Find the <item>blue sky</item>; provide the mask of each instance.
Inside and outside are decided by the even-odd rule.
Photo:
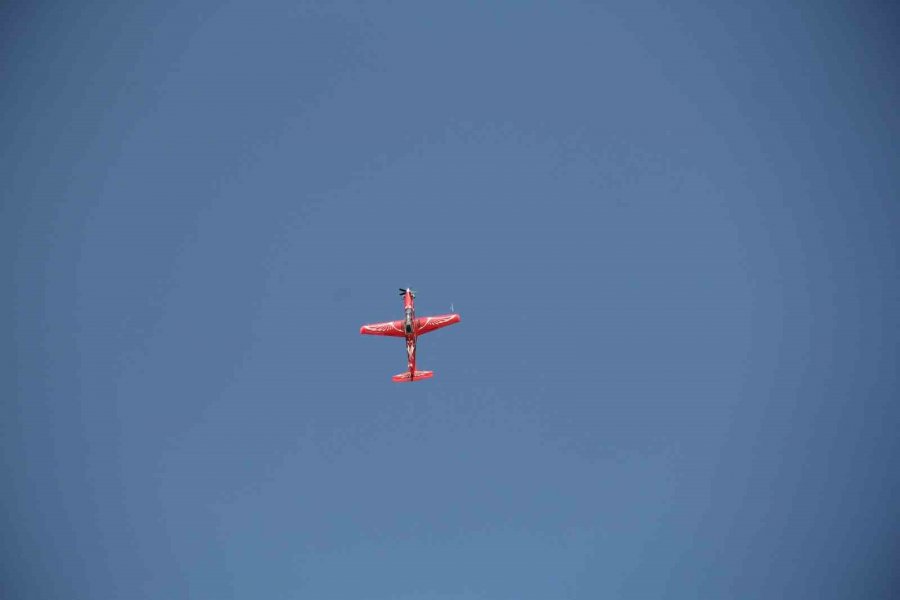
[[[9,598],[503,598],[892,597],[897,591],[899,471],[897,262],[897,12],[884,3],[686,3],[341,3],[235,1],[223,3],[12,3],[3,7],[0,242],[5,276],[2,428],[4,540],[0,544],[0,587]],[[401,341],[358,336],[359,325],[402,316],[398,287],[415,287],[419,315],[459,311],[463,322],[420,339],[419,366],[436,371],[434,380],[403,386],[389,380],[406,365]]]

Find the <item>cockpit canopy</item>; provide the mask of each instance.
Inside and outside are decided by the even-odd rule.
[[[412,309],[407,309],[404,324],[406,334],[409,335],[413,334],[413,329],[414,317]]]

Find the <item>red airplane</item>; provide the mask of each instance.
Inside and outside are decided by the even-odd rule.
[[[401,288],[400,293],[404,298],[405,319],[401,320],[364,325],[360,329],[360,334],[405,337],[406,341],[408,361],[408,371],[391,377],[394,382],[409,382],[433,377],[433,371],[416,371],[416,340],[418,336],[455,323],[460,322],[460,316],[456,314],[449,314],[416,318],[414,306],[415,291]]]

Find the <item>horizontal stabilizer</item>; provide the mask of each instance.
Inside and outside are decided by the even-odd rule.
[[[394,382],[405,382],[416,381],[422,379],[428,379],[433,377],[433,371],[420,371],[416,370],[414,377],[410,378],[410,374],[408,371],[391,377]]]

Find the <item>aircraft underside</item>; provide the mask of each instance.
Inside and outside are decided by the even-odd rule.
[[[360,334],[396,337],[404,337],[406,341],[408,367],[406,372],[393,376],[392,381],[397,382],[409,382],[433,377],[433,371],[416,371],[416,344],[418,336],[460,322],[460,317],[457,313],[416,318],[414,307],[415,292],[408,289],[401,289],[401,293],[404,297],[404,319],[393,321],[363,325],[360,330]]]

